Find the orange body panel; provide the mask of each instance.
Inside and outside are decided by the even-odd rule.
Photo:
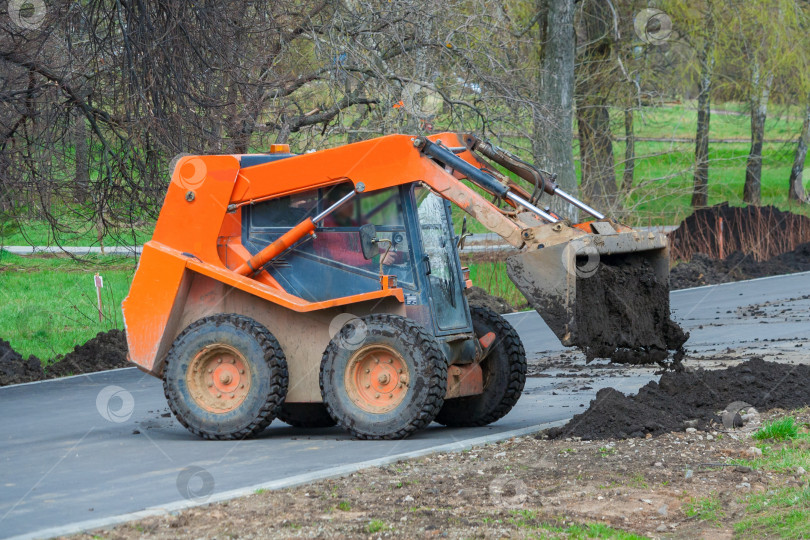
[[[181,159],[175,168],[152,239],[146,245],[129,294],[123,305],[131,361],[156,375],[171,342],[182,329],[176,327],[184,308],[189,280],[195,275],[202,275],[293,312],[310,312],[388,298],[403,303],[402,289],[389,288],[321,302],[309,302],[286,292],[266,271],[247,278],[249,253],[241,243],[241,205],[350,180],[359,191],[373,191],[403,184],[421,181],[459,206],[491,228],[519,243],[520,228],[497,210],[494,206],[432,160],[425,158],[413,144],[414,138],[406,135],[392,135],[328,150],[282,159],[241,169],[238,155],[190,156]],[[315,224],[304,222],[253,258],[254,268],[282,252],[298,238],[312,232]],[[456,133],[432,135],[431,139],[454,147],[463,146]],[[482,166],[470,152],[461,152],[460,156],[478,167]]]

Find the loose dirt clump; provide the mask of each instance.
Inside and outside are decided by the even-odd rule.
[[[18,353],[12,349],[11,345],[7,341],[0,339],[0,386],[30,382],[40,380],[44,378],[44,372],[40,360],[36,357],[32,355],[26,360]]]
[[[469,304],[473,305],[486,307],[500,314],[515,312],[515,308],[509,304],[506,300],[501,297],[488,294],[485,290],[479,287],[474,286],[465,290],[465,293]]]
[[[93,338],[81,345],[77,345],[74,350],[66,355],[58,357],[45,369],[46,378],[52,378],[93,372],[124,367],[128,367],[126,356],[128,351],[125,332],[116,329],[105,332],[100,332]]]
[[[659,279],[650,263],[644,258],[615,257],[603,258],[593,275],[579,277],[577,281],[577,303],[575,307],[574,344],[582,348],[588,362],[596,358],[609,358],[616,363],[639,364],[659,363],[665,365],[671,351],[675,351],[672,364],[678,367],[684,354],[683,347],[689,335],[670,319],[669,286],[665,279]]]
[[[810,243],[804,243],[792,250],[775,256],[764,261],[758,261],[751,255],[747,255],[740,252],[734,252],[724,259],[717,259],[701,253],[694,254],[690,261],[680,263],[673,267],[670,274],[670,282],[672,289],[678,289],[723,283],[756,278],[810,271]]]
[[[777,408],[800,408],[810,404],[810,366],[773,363],[756,357],[737,366],[714,371],[700,370],[689,372],[665,372],[659,382],[651,382],[640,389],[636,396],[628,396],[611,388],[601,389],[585,412],[576,416],[564,426],[549,430],[548,436],[552,438],[575,437],[590,440],[614,438],[635,438],[681,430],[688,426],[703,429],[714,423],[722,422],[720,414],[728,405],[741,400],[761,411]]]

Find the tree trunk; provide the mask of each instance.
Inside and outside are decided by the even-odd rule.
[[[90,182],[89,169],[89,154],[88,135],[85,116],[81,112],[77,112],[75,117],[73,134],[75,153],[74,195],[77,202],[82,203],[86,202]]]
[[[631,106],[626,109],[624,118],[625,122],[626,148],[625,146],[625,159],[623,175],[622,190],[625,193],[629,193],[632,188],[634,180],[635,154],[634,114]]]
[[[577,115],[582,176],[582,188],[585,199],[597,208],[610,209],[616,204],[617,187],[615,171],[607,92],[613,82],[612,75],[612,13],[606,0],[587,0],[582,7],[582,25],[583,35],[587,44],[577,65],[576,88]]]
[[[773,74],[768,74],[762,81],[759,71],[759,66],[755,64],[752,74],[751,109],[751,147],[747,161],[745,182],[743,196],[743,201],[748,204],[759,205],[761,201],[761,185],[762,151],[764,136],[764,126],[767,115],[767,106],[769,98],[769,94],[773,79]]]
[[[789,200],[791,200],[803,203],[808,203],[807,196],[803,183],[803,171],[808,149],[808,144],[810,141],[810,96],[808,96],[808,105],[807,103],[801,134],[798,142],[793,165],[790,176],[789,183]]]
[[[546,9],[546,16],[541,18],[545,40],[542,47],[537,104],[533,112],[533,153],[536,162],[543,168],[557,174],[557,182],[563,190],[575,196],[578,191],[573,155],[573,107],[575,40],[574,27],[574,0],[544,0],[539,9]],[[556,196],[551,201],[551,209],[573,220],[578,218],[577,209]]]
[[[701,71],[699,85],[695,159],[694,187],[691,204],[695,208],[707,207],[708,203],[708,184],[709,164],[708,160],[710,117],[710,94],[713,76],[714,58],[714,50],[716,37],[712,3],[707,2],[706,23],[707,33],[703,47],[700,51],[698,60]]]

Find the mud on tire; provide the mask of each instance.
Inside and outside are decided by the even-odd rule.
[[[518,401],[525,384],[527,365],[525,351],[517,332],[504,318],[489,308],[478,306],[470,306],[475,335],[479,337],[494,331],[496,339],[482,364],[484,388],[483,394],[446,400],[435,420],[443,425],[455,427],[483,426],[496,421],[506,415]]]
[[[314,428],[331,427],[337,424],[329,414],[324,403],[284,403],[280,408],[277,414],[277,418],[291,426],[303,428]]]
[[[178,421],[194,434],[204,438],[225,440],[246,438],[259,433],[271,423],[286,395],[288,380],[286,359],[276,338],[263,326],[251,318],[236,314],[219,314],[195,321],[176,338],[168,354],[164,374],[164,392],[170,407]]]
[[[320,386],[324,402],[331,417],[341,426],[360,439],[401,439],[430,424],[441,408],[446,391],[447,377],[447,360],[436,339],[420,325],[403,317],[385,314],[362,317],[364,339],[357,344],[354,325],[346,324],[327,346],[321,363]]]

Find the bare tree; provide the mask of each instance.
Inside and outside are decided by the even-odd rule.
[[[709,133],[711,113],[711,101],[710,96],[714,74],[715,52],[715,46],[717,38],[717,30],[715,22],[714,5],[713,0],[706,0],[704,15],[705,25],[700,33],[704,44],[699,49],[698,58],[699,74],[698,97],[698,111],[696,135],[694,186],[691,203],[694,208],[707,207],[708,199],[709,162],[708,156],[709,144]]]
[[[557,180],[563,189],[571,193],[577,193],[578,187],[574,165],[572,144],[573,139],[574,63],[575,57],[574,10],[574,0],[540,0],[538,7],[539,19],[542,23],[538,93],[533,115],[534,128],[533,153],[536,161],[546,169],[557,174]],[[576,219],[576,209],[568,204],[553,208]],[[557,205],[563,204],[555,201]]]
[[[797,145],[794,160],[789,179],[789,189],[788,196],[789,200],[795,201],[801,203],[808,203],[807,194],[804,188],[803,181],[803,171],[810,141],[810,94],[807,98],[808,105],[806,105],[802,129]]]
[[[614,56],[614,16],[613,7],[608,0],[583,0],[581,8],[579,57],[576,74],[576,100],[578,129],[582,170],[582,189],[586,199],[599,206],[609,208],[617,203],[617,189],[609,111],[610,93],[617,78]]]

